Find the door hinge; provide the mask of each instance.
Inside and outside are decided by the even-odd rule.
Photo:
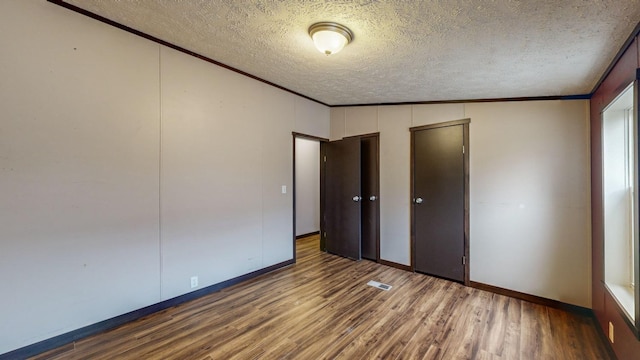
[[[463,256],[462,259],[462,264],[465,265],[466,265],[466,256]]]
[[[326,154],[324,157],[324,162],[326,162],[327,158],[326,159]]]
[[[325,239],[326,237],[326,233],[325,231],[323,235],[324,237]]]
[[[463,155],[465,152],[465,148],[463,144],[462,151]]]

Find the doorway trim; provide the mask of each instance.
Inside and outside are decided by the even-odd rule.
[[[320,234],[320,249],[324,251],[326,247],[324,237],[324,213],[325,171],[325,167],[323,159],[325,155],[325,148],[324,144],[328,143],[329,139],[324,138],[297,132],[292,132],[292,184],[292,199],[293,209],[292,214],[293,252],[292,257],[294,262],[297,262],[296,253],[297,247],[296,226],[296,168],[295,164],[296,162],[296,139],[298,138],[318,141],[320,146],[320,157],[319,161],[320,171]]]
[[[415,170],[414,168],[415,156],[414,152],[415,142],[414,132],[418,131],[445,127],[463,125],[463,144],[464,148],[463,157],[464,181],[464,256],[465,260],[464,265],[464,279],[463,283],[466,287],[470,285],[470,254],[469,250],[470,234],[470,216],[469,161],[469,130],[470,118],[450,121],[408,128],[411,132],[410,153],[410,195],[412,200],[415,194],[414,174]],[[411,271],[415,271],[415,250],[416,246],[415,231],[415,211],[412,204],[410,208],[411,236],[411,245],[410,249],[411,253],[410,259],[411,263],[410,267]]]

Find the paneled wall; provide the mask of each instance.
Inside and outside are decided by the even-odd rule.
[[[381,218],[381,259],[410,266],[410,127],[466,118],[470,118],[470,218],[471,224],[470,247],[471,280],[590,308],[590,206],[588,100],[540,101],[331,108],[331,137],[335,139],[360,133],[380,132],[381,189],[380,194]]]
[[[604,287],[604,238],[603,193],[602,130],[602,119],[601,114],[605,107],[610,103],[631,83],[635,80],[636,69],[640,67],[640,59],[638,41],[637,37],[618,61],[606,78],[598,88],[591,99],[590,117],[591,129],[591,166],[592,196],[592,255],[592,280],[593,286],[592,293],[593,309],[604,333],[608,334],[610,321],[614,328],[614,342],[612,346],[619,359],[637,359],[640,352],[640,343],[623,319],[618,304]]]
[[[614,348],[622,360],[640,353],[640,343],[632,336],[602,286],[601,153],[599,112],[633,77],[638,66],[638,47],[635,41],[591,100],[591,138],[587,101],[555,101],[354,107],[331,109],[156,44],[43,1],[4,0],[0,2],[0,260],[1,309],[0,354],[292,258],[292,193],[281,194],[282,185],[292,188],[292,131],[336,140],[348,136],[380,131],[381,193],[381,259],[410,265],[410,127],[470,117],[471,190],[471,280],[588,307],[592,305],[603,327],[610,321],[617,327]],[[189,277],[199,276],[199,287],[191,289]],[[591,144],[591,189],[589,178],[589,140]],[[593,233],[593,262],[589,244]]]
[[[0,292],[2,296],[0,342],[0,354],[293,258],[292,193],[281,194],[282,184],[291,190],[293,161],[291,131],[329,138],[329,108],[164,47],[44,1],[0,0],[0,118]],[[190,288],[190,276],[199,276],[199,287]]]

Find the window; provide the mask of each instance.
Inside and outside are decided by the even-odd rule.
[[[637,185],[638,181],[638,130],[634,100],[634,84],[630,84],[611,104],[606,107],[602,114],[603,134],[603,168],[604,238],[605,282],[608,289],[625,313],[630,324],[637,324],[637,292],[635,288],[637,272],[637,243],[639,234]]]
[[[636,196],[636,186],[634,166],[635,161],[634,156],[634,131],[633,102],[630,103],[631,107],[624,109],[625,135],[625,143],[626,153],[625,157],[626,177],[628,193],[629,218],[628,220],[631,225],[629,235],[627,238],[627,245],[629,248],[628,270],[629,284],[632,292],[635,286],[635,240],[634,242],[635,234],[638,230],[634,224],[634,220],[636,212],[634,205],[634,200]],[[629,93],[633,93],[632,89],[628,89]]]

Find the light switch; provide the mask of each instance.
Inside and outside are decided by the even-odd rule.
[[[281,190],[282,194],[286,194],[287,192],[287,187],[286,185],[282,185],[282,186]]]

